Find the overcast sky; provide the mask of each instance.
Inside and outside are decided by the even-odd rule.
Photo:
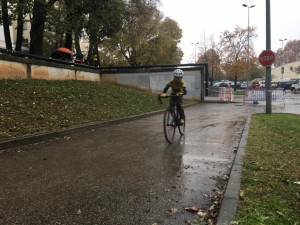
[[[259,36],[254,42],[255,50],[258,56],[266,47],[266,0],[179,0],[161,0],[162,5],[160,9],[164,14],[177,22],[182,30],[182,38],[179,46],[184,52],[182,63],[194,63],[195,45],[190,44],[200,41],[204,33],[208,38],[213,33],[218,43],[220,33],[226,30],[233,31],[236,25],[247,28],[248,24],[248,8],[241,6],[246,3],[249,6],[255,5],[255,7],[249,9],[249,25],[257,27],[257,33]],[[276,51],[284,45],[290,40],[300,40],[300,18],[299,14],[300,4],[300,0],[270,0],[271,8],[271,50]],[[287,39],[287,41],[279,41],[279,39]]]

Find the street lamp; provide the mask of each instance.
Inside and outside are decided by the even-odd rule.
[[[196,61],[197,57],[196,52],[196,47],[198,43],[199,45],[199,42],[195,43],[191,43],[191,44],[195,45],[195,65],[196,63],[197,59]]]
[[[247,64],[247,75],[246,73],[247,79],[247,88],[249,85],[249,9],[255,7],[255,5],[249,6],[245,4],[241,5],[248,8],[248,38],[247,36],[248,42],[248,49]]]
[[[282,75],[281,79],[283,79],[284,67],[283,68],[284,58],[284,54],[283,50],[284,52],[283,47],[283,42],[287,40],[288,39],[280,39],[278,40],[282,42],[282,51],[283,57],[282,55],[283,59],[282,57],[281,70],[281,75]]]
[[[283,50],[283,42],[287,40],[288,39],[279,39],[279,41],[282,41],[282,52]]]

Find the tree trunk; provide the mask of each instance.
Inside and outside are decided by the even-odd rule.
[[[212,64],[211,74],[211,78],[210,83],[211,81],[210,86],[213,86],[213,82],[214,72],[214,64]]]
[[[32,12],[33,16],[32,17],[30,35],[31,40],[30,43],[30,54],[35,54],[42,55],[43,53],[43,36],[45,20],[46,20],[47,8],[52,6],[57,0],[51,0],[47,3],[41,0],[35,0],[34,2],[34,6]]]
[[[15,50],[17,51],[21,51],[22,49],[23,33],[23,26],[24,22],[23,17],[23,8],[24,0],[19,0],[17,8],[18,8],[18,12],[17,27],[17,34],[16,45]]]
[[[234,78],[234,91],[238,90],[237,89],[237,73]]]
[[[71,50],[72,52],[72,32],[70,32],[66,33],[65,47]]]
[[[74,28],[74,37],[75,45],[76,53],[81,53],[80,42],[79,38],[80,39],[79,35],[78,24],[75,23]]]
[[[43,33],[43,30],[41,30],[44,26],[45,21],[46,17],[46,12],[47,12],[45,4],[39,0],[34,2],[33,13],[32,21],[31,26],[30,35],[31,39],[30,48],[30,54],[35,54],[42,55],[43,51],[42,46],[43,48],[43,45],[39,39],[44,37],[40,35]]]
[[[65,43],[65,47],[71,50],[72,52],[72,25],[74,21],[73,20],[73,16],[74,10],[72,6],[73,1],[67,0],[65,0],[65,3],[67,7],[69,10],[67,12],[67,18],[66,16],[67,21],[66,36]]]
[[[2,16],[3,22],[4,32],[6,47],[7,50],[12,50],[12,43],[10,33],[9,24],[8,13],[7,0],[1,0],[2,10]]]

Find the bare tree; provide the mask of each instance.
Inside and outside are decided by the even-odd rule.
[[[300,60],[300,40],[290,40],[292,41],[288,41],[285,46],[284,49],[280,48],[277,50],[274,64],[275,66],[279,66],[283,63],[288,63]]]
[[[214,76],[216,72],[220,72],[220,64],[221,60],[215,39],[214,34],[212,34],[208,39],[204,34],[201,38],[200,42],[199,53],[198,57],[197,62],[206,62],[208,63],[209,71],[209,76],[210,84],[213,85],[214,77]]]

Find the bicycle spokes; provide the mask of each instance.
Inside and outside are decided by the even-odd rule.
[[[175,133],[175,127],[176,129],[174,118],[171,114],[169,110],[166,110],[164,114],[164,134],[166,139],[170,144],[171,142],[172,144]]]
[[[184,124],[180,124],[180,119],[182,118],[185,120],[184,111],[182,107],[180,107],[178,108],[182,111],[180,113],[179,111],[175,101],[175,104],[170,104],[170,106],[165,110],[164,114],[163,125],[164,131],[164,135],[167,141],[167,142],[172,143],[175,135],[175,131],[177,127],[181,136],[184,135],[185,131],[185,126],[186,122],[182,123]],[[172,96],[167,96],[170,97]]]

